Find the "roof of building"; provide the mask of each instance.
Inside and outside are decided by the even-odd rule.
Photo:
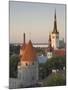
[[[37,57],[35,49],[32,44],[31,40],[29,40],[29,42],[26,46],[23,52],[23,55],[22,60],[25,61],[31,61],[36,60],[36,55]]]
[[[54,55],[59,56],[64,56],[65,54],[65,49],[57,49],[59,50],[54,50]]]

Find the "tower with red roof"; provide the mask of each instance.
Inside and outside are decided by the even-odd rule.
[[[25,87],[26,87],[36,84],[38,80],[38,63],[36,51],[32,44],[31,40],[30,39],[27,45],[25,42],[25,41],[24,39],[24,44],[23,45],[20,49],[20,61],[18,67],[18,78],[21,82],[21,85]]]

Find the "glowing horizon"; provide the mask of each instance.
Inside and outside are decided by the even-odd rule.
[[[33,42],[38,42],[47,43],[48,41],[49,32],[53,31],[54,20],[54,16],[55,10],[56,8],[57,24],[57,28],[59,32],[60,38],[60,39],[64,38],[65,41],[65,30],[66,30],[65,26],[66,22],[65,24],[66,20],[65,22],[66,11],[65,13],[66,9],[66,5],[62,4],[53,4],[41,3],[37,3],[33,2],[35,3],[25,2],[11,1],[9,2],[10,6],[10,12],[9,10],[10,18],[10,43],[19,43],[23,42],[23,34],[25,31],[26,35],[26,40],[27,42],[30,38],[32,41]],[[30,32],[31,34],[31,35],[29,34]]]

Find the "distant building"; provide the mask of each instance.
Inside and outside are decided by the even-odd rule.
[[[55,10],[54,21],[54,26],[53,30],[51,34],[51,46],[55,49],[57,49],[59,46],[59,33],[57,29],[57,23],[56,16],[56,12]]]
[[[65,48],[65,44],[64,39],[60,40],[59,41],[59,48]]]
[[[54,26],[53,30],[51,34],[49,34],[49,44],[48,48],[45,49],[47,53],[47,58],[49,59],[55,56],[63,56],[61,57],[65,56],[65,52],[66,54],[65,49],[64,38],[63,40],[59,40],[59,32],[57,30],[57,23],[56,16],[56,12],[55,10],[54,21]]]
[[[65,48],[61,49],[54,50],[53,55],[55,56],[59,56],[64,57],[66,53]]]

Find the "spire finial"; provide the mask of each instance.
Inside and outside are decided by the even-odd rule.
[[[23,34],[23,42],[25,45],[25,31]]]
[[[56,21],[56,7],[55,10],[55,14],[54,18]]]

